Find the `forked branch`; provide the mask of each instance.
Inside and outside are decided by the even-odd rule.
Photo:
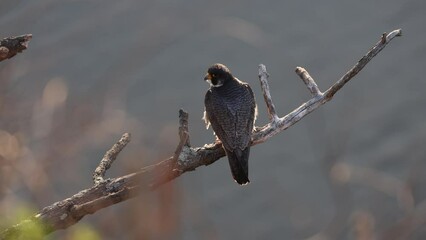
[[[106,172],[111,166],[112,164],[115,160],[118,155],[130,141],[130,134],[128,133],[124,133],[122,137],[117,143],[113,145],[111,149],[107,151],[97,168],[95,170],[93,174],[93,180],[95,185],[100,183],[100,182],[104,181],[104,177]]]
[[[117,178],[104,180],[103,176],[115,158],[117,154],[106,154],[100,165],[95,172],[94,177],[95,185],[88,189],[83,190],[75,195],[45,208],[32,218],[5,230],[0,235],[0,239],[11,239],[19,234],[20,229],[25,229],[29,222],[42,222],[46,234],[53,231],[66,228],[76,223],[84,216],[95,212],[101,209],[136,196],[141,190],[151,190],[178,177],[187,171],[192,171],[201,166],[211,164],[225,156],[221,143],[214,143],[194,148],[189,145],[188,114],[182,110],[179,112],[180,124],[179,131],[180,141],[173,156],[159,163],[143,168],[139,171]],[[310,91],[312,98],[285,116],[279,118],[276,112],[269,89],[267,80],[268,74],[264,65],[259,65],[259,77],[264,97],[268,110],[270,122],[262,127],[256,129],[252,136],[252,146],[264,142],[278,133],[297,123],[301,119],[327,102],[351,79],[396,36],[401,36],[401,29],[383,35],[379,42],[344,75],[332,86],[322,94],[314,80],[304,68],[297,67],[296,72]],[[118,147],[117,155],[130,139],[120,144],[121,140],[113,148]]]

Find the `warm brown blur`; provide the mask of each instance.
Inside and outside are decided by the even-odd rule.
[[[11,59],[0,62],[0,227],[9,226],[51,204],[92,186],[92,174],[105,152],[127,131],[133,138],[107,173],[107,178],[124,175],[172,155],[178,142],[178,110],[183,107],[189,114],[189,128],[193,147],[215,141],[211,129],[206,130],[202,119],[204,95],[208,85],[202,80],[208,66],[217,62],[225,63],[237,77],[252,85],[259,107],[258,126],[267,123],[267,116],[257,77],[257,65],[263,62],[268,68],[272,96],[279,115],[284,115],[308,99],[310,94],[294,72],[296,65],[306,68],[324,91],[354,64],[379,38],[382,32],[402,28],[403,36],[393,42],[327,104],[292,127],[265,143],[252,148],[249,167],[251,184],[242,188],[233,182],[227,161],[222,161],[186,174],[153,192],[147,192],[136,198],[113,206],[88,216],[71,228],[49,235],[48,239],[334,239],[372,240],[377,239],[425,239],[426,205],[426,150],[426,96],[422,70],[426,64],[426,32],[421,30],[426,19],[426,2],[419,0],[376,2],[360,1],[346,2],[296,1],[134,1],[126,0],[56,1],[48,0],[30,1],[0,0],[0,38],[28,33],[34,34],[27,50]]]

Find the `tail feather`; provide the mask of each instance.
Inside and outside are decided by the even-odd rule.
[[[229,163],[234,180],[239,184],[242,185],[248,184],[250,181],[248,178],[248,162],[250,150],[250,146],[244,149],[245,150],[236,149],[232,152],[225,149],[226,153],[228,157]]]

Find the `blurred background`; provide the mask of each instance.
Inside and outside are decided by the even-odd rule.
[[[226,159],[188,173],[155,191],[87,216],[78,224],[50,235],[46,239],[360,239],[426,239],[426,175],[425,149],[426,135],[426,83],[421,72],[426,63],[426,33],[423,26],[426,21],[426,2],[421,0],[353,1],[181,1],[171,0],[149,1],[76,0],[60,1],[49,0],[29,1],[1,0],[0,17],[0,38],[29,33],[34,34],[28,50],[0,64],[0,227],[7,226],[55,202],[68,197],[92,185],[91,175],[105,152],[125,132],[132,133],[132,140],[108,172],[108,178],[127,174],[172,155],[178,142],[178,110],[182,108],[189,112],[191,142],[193,146],[201,146],[214,140],[211,129],[206,130],[202,120],[204,95],[209,86],[202,80],[208,66],[217,62],[225,63],[237,77],[249,83],[255,92],[259,108],[258,126],[267,124],[267,116],[257,77],[257,65],[262,62],[268,69],[272,94],[279,115],[283,116],[310,98],[309,92],[294,72],[296,66],[306,67],[322,91],[329,87],[377,42],[381,34],[399,28],[403,28],[403,37],[396,39],[328,103],[289,129],[252,149],[250,161],[250,184],[242,188],[233,182]]]

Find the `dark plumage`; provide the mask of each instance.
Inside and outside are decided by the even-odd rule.
[[[204,118],[208,127],[210,123],[216,135],[221,141],[228,157],[229,162],[232,174],[236,182],[242,185],[249,183],[248,174],[248,161],[250,150],[250,141],[256,115],[256,105],[254,95],[249,85],[239,80],[233,76],[227,67],[222,64],[215,64],[209,68],[204,79],[209,81],[211,85],[205,96],[205,114]]]

